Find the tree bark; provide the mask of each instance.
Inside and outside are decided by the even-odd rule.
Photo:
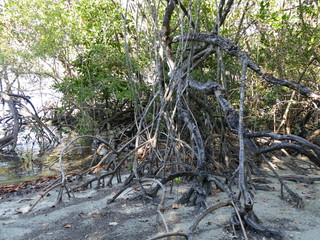
[[[15,147],[16,147],[17,139],[20,127],[19,120],[20,119],[19,114],[14,101],[8,94],[0,92],[0,96],[3,100],[5,102],[9,105],[10,110],[12,114],[13,121],[13,125],[11,133],[8,135],[0,139],[0,150],[10,145],[11,145],[10,150],[10,151],[14,151]]]

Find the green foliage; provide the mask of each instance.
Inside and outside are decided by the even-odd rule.
[[[114,51],[108,51],[104,45],[95,45],[92,50],[78,57],[74,64],[77,69],[79,76],[72,78],[67,78],[62,82],[55,85],[56,88],[63,92],[66,97],[73,98],[80,103],[92,104],[96,102],[104,102],[108,104],[113,101],[118,100],[123,101],[128,100],[132,100],[132,93],[130,83],[127,77],[126,70],[127,63],[124,54],[115,54]]]
[[[276,1],[268,1],[262,0],[259,4],[260,8],[257,14],[254,15],[253,19],[258,27],[260,39],[251,45],[258,47],[259,61],[263,63],[265,67],[274,72],[278,73],[278,76],[282,77],[297,78],[301,72],[312,56],[315,49],[320,44],[319,33],[320,35],[319,29],[316,23],[318,20],[317,11],[319,14],[319,8],[314,4],[309,5],[305,3],[300,4],[291,2],[286,3],[286,5],[281,5]]]
[[[180,184],[182,180],[181,177],[177,177],[176,179],[175,177],[173,181],[178,184]]]
[[[54,57],[66,50],[72,45],[69,37],[72,33],[69,24],[73,22],[72,14],[69,8],[66,7],[64,1],[56,1],[52,5],[52,1],[44,0],[13,0],[7,2],[5,5],[5,11],[1,21],[2,21],[5,26],[5,30],[9,37],[6,41],[15,45],[11,46],[12,51],[18,46],[17,53],[24,55],[28,55],[33,58],[38,57]]]
[[[161,19],[164,12],[165,4],[152,4],[148,1],[140,1],[138,7],[126,11],[119,1],[105,0],[73,0],[69,1],[57,0],[11,0],[6,2],[0,13],[0,67],[18,73],[31,72],[53,76],[56,82],[55,88],[64,94],[63,110],[76,108],[80,110],[78,117],[77,127],[82,132],[90,131],[95,128],[107,117],[113,115],[115,110],[132,106],[135,99],[148,95],[149,90],[142,76],[150,76],[154,78],[157,67],[156,58],[159,48],[159,33],[161,29]],[[273,72],[274,76],[312,86],[319,83],[319,71],[307,65],[311,59],[318,54],[320,41],[319,22],[319,5],[314,1],[291,1],[259,0],[257,1],[241,1],[234,3],[226,21],[219,31],[222,36],[230,38],[249,53],[265,72]],[[211,32],[215,24],[217,11],[215,1],[189,1],[182,1],[189,14],[188,18],[177,5],[171,20],[172,36],[194,32]],[[288,100],[291,92],[288,88],[265,86],[261,79],[249,74],[247,82],[248,89],[247,112],[256,113],[261,121],[270,121],[270,115],[263,113],[262,109],[269,113],[277,101]],[[226,69],[227,91],[231,103],[237,106],[239,97],[239,75],[241,67],[238,61],[222,52],[222,57]],[[221,81],[217,76],[217,55],[213,54],[192,73],[192,77],[206,81],[210,79]],[[197,43],[172,44],[174,57],[177,64],[186,59],[191,50]],[[104,106],[103,115],[97,119],[93,109]],[[191,20],[196,26],[196,30],[191,27]],[[56,71],[56,65],[64,68]]]
[[[83,0],[78,2],[75,9],[76,11],[78,21],[80,21],[80,26],[81,30],[78,34],[78,42],[90,48],[94,44],[103,44],[111,46],[120,50],[121,44],[120,40],[122,35],[123,25],[121,13],[121,8],[120,4],[112,1]]]

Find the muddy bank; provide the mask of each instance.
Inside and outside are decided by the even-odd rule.
[[[53,191],[40,202],[31,213],[26,213],[31,205],[36,201],[36,193],[2,199],[0,203],[0,240],[17,239],[98,239],[119,240],[123,239],[142,240],[166,231],[163,222],[157,211],[160,196],[154,201],[145,205],[139,200],[131,200],[140,193],[137,188],[130,189],[122,194],[114,203],[107,204],[107,200],[115,194],[120,185],[116,185],[112,188],[106,188],[98,190],[90,189],[75,194],[75,198],[68,199],[66,195],[62,204],[56,205],[57,189]],[[258,190],[255,196],[255,211],[264,226],[279,229],[284,233],[284,239],[291,239],[296,240],[301,239],[315,240],[319,239],[320,209],[320,187],[318,182],[311,185],[288,182],[289,187],[303,197],[304,203],[304,209],[298,209],[288,202],[280,200],[280,187],[275,181],[269,185],[274,191],[264,191]],[[163,216],[170,231],[176,231],[187,232],[194,221],[198,213],[193,207],[184,206],[172,207],[174,203],[182,193],[188,189],[186,183],[174,188],[171,195],[169,186],[166,191],[165,210]],[[194,239],[204,240],[211,239],[241,239],[228,230],[229,218],[232,211],[231,207],[224,207],[215,211],[200,222],[194,234]],[[211,206],[228,200],[223,192],[215,191],[212,196],[208,198],[208,205]],[[253,233],[248,233],[250,239],[262,239],[261,237]]]

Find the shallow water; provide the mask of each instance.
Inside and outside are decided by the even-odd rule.
[[[44,158],[34,160],[29,158],[29,159],[16,155],[10,155],[0,154],[0,185],[12,183],[16,183],[26,181],[31,181],[36,179],[42,176],[47,176],[56,174],[58,172],[53,170],[49,170],[48,166],[48,162],[45,161]]]
[[[18,142],[15,150],[16,154],[6,154],[0,151],[0,185],[7,183],[14,183],[22,181],[27,181],[30,179],[39,177],[43,175],[51,175],[57,173],[54,171],[49,171],[48,166],[49,162],[48,157],[50,155],[44,155],[40,158],[37,156],[40,149],[38,145],[34,142],[35,134],[30,127],[23,125],[23,130],[19,133]],[[51,87],[54,82],[53,78],[44,78],[40,79],[38,75],[34,74],[26,74],[19,76],[18,81],[16,75],[8,70],[8,76],[9,82],[13,84],[10,88],[11,88],[13,92],[23,92],[30,100],[41,118],[45,116],[47,118],[52,117],[52,113],[49,109],[54,108],[60,105],[60,101],[62,94],[56,91]],[[11,111],[10,110],[7,104],[1,104],[0,109],[0,120]],[[0,138],[2,138],[7,130],[4,124],[0,122]],[[26,111],[18,112],[22,113],[24,117],[28,117],[32,116]],[[56,126],[48,126],[50,130],[54,130]],[[3,89],[7,89],[8,87],[4,81]],[[24,102],[29,109],[30,105]]]
[[[40,177],[54,175],[58,173],[59,167],[57,163],[61,150],[77,135],[74,131],[69,130],[60,135],[60,144],[50,151],[39,156],[39,146],[31,141],[26,141],[24,137],[19,137],[19,141],[17,145],[16,152],[11,154],[6,154],[0,151],[0,185],[12,183],[19,183],[19,182],[36,180]],[[66,165],[76,168],[85,167],[88,162],[90,162],[93,151],[92,146],[92,139],[75,142],[74,150],[70,152],[63,158]],[[25,136],[22,132],[19,136]]]
[[[11,183],[16,183],[24,181],[31,181],[43,176],[55,175],[57,171],[48,169],[49,167],[58,157],[59,152],[61,147],[58,146],[54,148],[55,153],[50,152],[44,153],[39,156],[40,147],[33,139],[35,138],[34,134],[26,127],[19,135],[17,145],[14,153],[10,153],[0,152],[0,185]],[[72,137],[73,133],[65,133],[60,136],[60,142],[62,142],[62,145]],[[50,125],[50,130],[54,131],[55,127]]]

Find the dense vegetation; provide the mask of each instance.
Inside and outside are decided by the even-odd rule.
[[[191,202],[201,208],[206,208],[206,198],[210,192],[212,182],[227,193],[246,224],[268,236],[280,236],[278,232],[260,227],[253,216],[253,203],[248,186],[250,173],[261,174],[256,167],[263,161],[267,161],[265,154],[305,155],[314,164],[320,168],[320,147],[315,143],[319,134],[319,113],[318,106],[320,97],[317,93],[319,89],[319,2],[310,0],[288,1],[262,0],[250,1],[181,1],[177,0],[155,1],[71,0],[67,1],[31,0],[11,0],[2,5],[0,16],[0,67],[1,98],[11,108],[11,115],[1,116],[1,121],[8,125],[7,138],[0,139],[0,148],[12,146],[19,130],[15,127],[22,117],[18,113],[17,101],[22,105],[25,100],[22,86],[18,83],[24,78],[33,77],[40,82],[50,79],[54,82],[52,87],[62,94],[62,105],[55,107],[53,117],[57,124],[72,126],[79,134],[104,135],[110,151],[118,156],[112,175],[118,172],[131,154],[132,177],[126,183],[145,176],[161,177],[163,184],[176,179],[192,179],[193,186],[187,195],[181,197],[180,202]],[[223,179],[230,181],[238,180],[239,198],[233,195]],[[289,195],[300,205],[301,199],[298,195],[288,190]],[[159,187],[150,192],[143,193],[149,197],[154,197]],[[124,150],[128,150],[133,144],[135,148],[123,157]],[[241,225],[234,214],[233,225]],[[51,138],[50,132],[43,130],[47,139]],[[273,152],[282,148],[283,152]]]

